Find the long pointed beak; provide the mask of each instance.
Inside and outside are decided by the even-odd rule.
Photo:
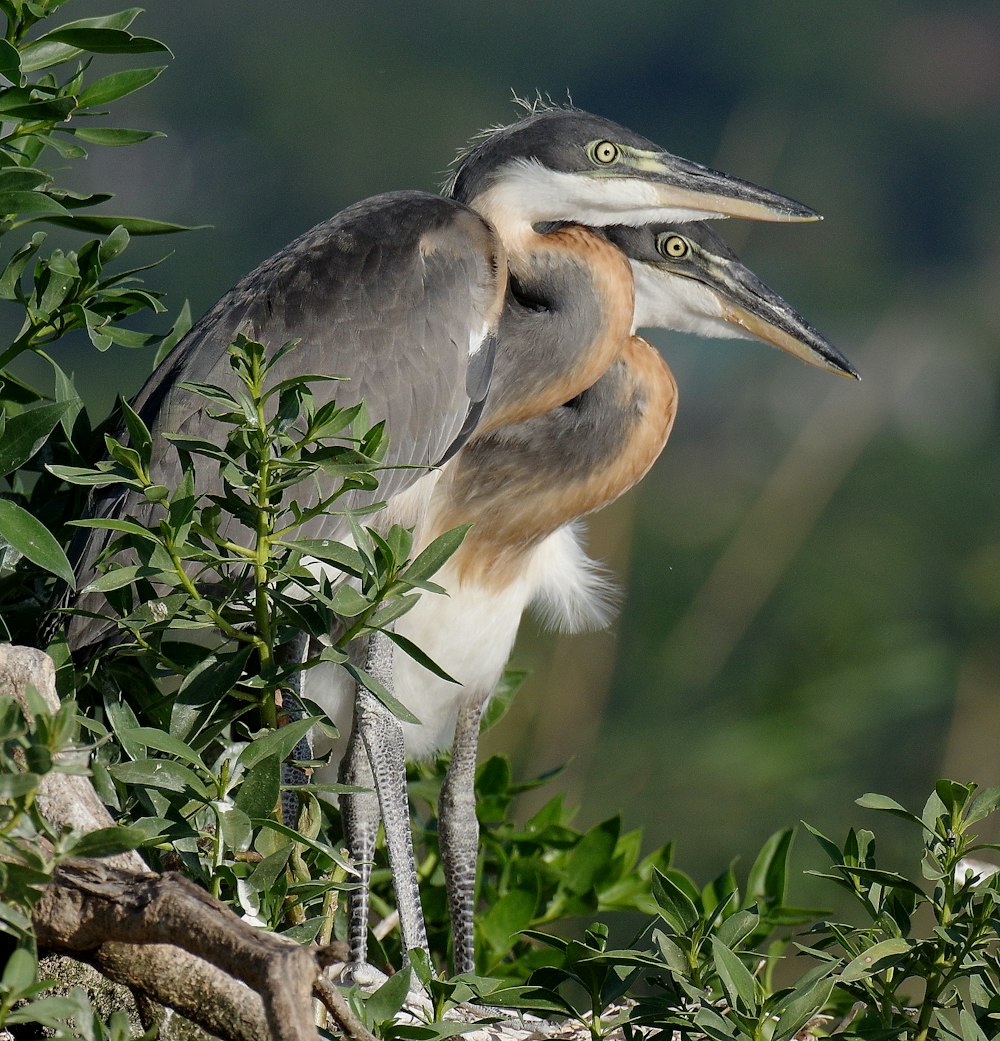
[[[753,336],[763,340],[808,363],[843,376],[859,379],[859,374],[844,356],[794,309],[745,266],[735,260],[719,259],[708,272],[703,272],[697,277],[719,297],[725,320],[740,327]]]
[[[710,169],[692,161],[665,152],[658,155],[635,157],[631,162],[655,185],[661,206],[674,207],[679,211],[701,216],[734,217],[767,222],[809,222],[823,219],[819,213],[801,203],[749,181]],[[693,219],[689,216],[676,219]]]

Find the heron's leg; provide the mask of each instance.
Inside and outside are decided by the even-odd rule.
[[[279,720],[285,723],[301,719],[304,713],[301,702],[302,672],[297,671],[282,692]],[[276,650],[276,655],[282,663],[302,663],[306,658],[308,651],[308,634],[302,633]],[[281,794],[281,815],[283,824],[293,829],[297,827],[300,803],[297,793],[284,790]],[[286,785],[300,785],[308,782],[311,776],[307,771],[283,762],[281,768],[281,784]],[[311,760],[313,756],[312,738],[307,734],[296,745],[290,757],[299,760]]]
[[[340,803],[346,843],[359,876],[359,887],[350,892],[348,900],[348,938],[351,963],[356,966],[367,964],[370,883],[379,818],[379,808],[374,779],[366,750],[361,736],[356,702],[353,724],[345,755],[340,768],[340,782],[362,788],[366,791],[340,796]]]
[[[486,700],[464,704],[458,715],[451,760],[440,794],[438,827],[440,848],[448,896],[453,942],[454,968],[456,973],[475,972],[474,945],[474,902],[479,834],[474,788],[480,723]]]
[[[405,752],[401,722],[369,691],[359,684],[356,696],[355,729],[360,735],[367,752],[381,813],[397,901],[404,951],[419,948],[430,955],[420,902],[410,824],[405,772]],[[373,632],[370,639],[366,668],[373,677],[391,690],[392,684],[393,643],[381,633]]]

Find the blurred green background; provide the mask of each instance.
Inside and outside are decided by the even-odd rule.
[[[682,866],[705,878],[800,816],[837,837],[849,823],[874,823],[852,800],[869,789],[919,804],[938,775],[1000,784],[1000,480],[997,467],[1000,310],[1000,8],[994,2],[665,0],[367,3],[158,0],[134,28],[167,41],[177,57],[157,84],[124,103],[117,125],[162,128],[170,136],[135,149],[98,151],[76,175],[79,186],[117,190],[115,210],[213,227],[143,246],[148,256],[174,253],[147,281],[168,290],[173,311],[188,297],[197,316],[254,265],[307,227],[360,197],[400,187],[435,189],[456,149],[479,128],[515,117],[509,97],[542,92],[620,121],[677,153],[764,183],[814,206],[827,216],[820,226],[722,226],[741,257],[838,344],[864,376],[861,384],[840,380],[753,343],[656,336],[681,386],[681,405],[672,440],[643,486],[590,522],[591,546],[621,577],[623,613],[610,632],[556,640],[527,626],[516,657],[536,674],[488,745],[513,754],[523,774],[571,761],[561,780],[587,824],[622,809],[630,826],[645,825],[650,843],[676,838]],[[139,388],[146,360],[119,350],[99,357],[82,346],[76,368],[94,403]],[[103,12],[121,5],[77,0],[63,9],[69,18]]]

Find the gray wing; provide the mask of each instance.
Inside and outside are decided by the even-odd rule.
[[[366,199],[309,231],[249,274],[211,309],[148,380],[133,403],[154,436],[153,477],[171,489],[181,475],[177,458],[163,434],[178,433],[218,439],[222,428],[208,416],[209,403],[179,386],[188,380],[237,389],[226,350],[240,332],[274,349],[293,338],[302,342],[278,363],[275,380],[300,372],[338,374],[349,379],[312,384],[317,404],[334,398],[344,406],[365,400],[371,422],[386,421],[389,439],[385,465],[427,467],[437,464],[471,433],[489,384],[496,327],[507,273],[502,249],[490,225],[463,205],[427,193],[401,192]],[[135,496],[112,489],[92,507],[94,516],[124,516],[148,523],[154,508]],[[93,577],[94,562],[108,540],[104,532],[93,530],[78,549],[77,577],[83,585]],[[382,472],[377,498],[391,498],[421,476],[422,470],[402,469]],[[339,537],[345,527],[341,516],[318,517],[306,533],[312,537]],[[75,617],[70,626],[70,645],[81,646],[94,641],[93,624]],[[198,487],[203,494],[221,489],[215,465],[205,460]]]

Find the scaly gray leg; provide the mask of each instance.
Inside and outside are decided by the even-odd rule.
[[[280,714],[288,723],[302,718],[304,714],[301,702],[302,672],[297,671],[282,692],[282,703]],[[276,655],[282,663],[302,663],[306,658],[308,650],[308,634],[302,633],[276,650]],[[299,814],[299,797],[294,791],[282,791],[280,800],[282,821],[287,827],[296,828]],[[308,782],[311,775],[304,770],[286,763],[281,764],[281,784],[286,785],[300,785]],[[293,760],[311,760],[313,756],[311,736],[306,734],[296,745],[291,754]]]
[[[348,894],[348,938],[351,964],[354,972],[367,965],[367,950],[370,882],[378,825],[380,817],[374,778],[362,737],[358,716],[360,698],[356,698],[353,724],[346,751],[339,773],[341,783],[366,788],[364,792],[340,796],[340,804],[346,842],[359,876],[359,887]]]
[[[455,973],[475,972],[473,919],[479,834],[474,787],[480,724],[485,701],[463,705],[458,715],[450,765],[440,793],[438,829],[440,847],[448,896],[453,942],[453,958]]]
[[[404,951],[419,948],[430,955],[420,902],[410,825],[405,770],[405,752],[401,722],[370,692],[360,684],[357,689],[355,723],[367,751],[380,807],[395,890]],[[367,671],[387,688],[392,689],[393,644],[383,634],[376,632],[371,635],[366,666]]]

